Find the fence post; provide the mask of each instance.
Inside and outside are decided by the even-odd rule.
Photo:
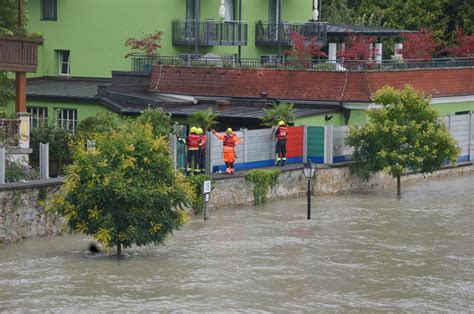
[[[49,143],[44,144],[40,142],[40,179],[45,179],[49,178]]]
[[[5,184],[5,177],[6,165],[6,161],[5,146],[1,145],[3,146],[0,146],[0,184]]]
[[[242,136],[243,144],[243,161],[241,162],[247,162],[248,147],[247,140],[248,137],[247,132],[248,130],[245,128],[241,129],[241,130],[243,134]]]
[[[205,158],[205,165],[206,173],[212,173],[212,160],[211,162],[212,154],[212,141],[211,132],[206,132],[207,139],[206,143]]]
[[[333,162],[333,126],[327,125],[328,126],[324,126],[324,164],[332,164]]]
[[[173,165],[175,170],[177,169],[177,140],[175,135],[171,133],[170,135],[169,133],[169,140],[171,152],[171,157]]]
[[[303,163],[306,162],[307,162],[308,156],[308,146],[307,142],[308,138],[308,125],[304,125],[303,128]]]
[[[469,114],[469,132],[468,151],[468,161],[472,161],[473,159],[472,157],[474,148],[472,143],[474,139],[474,131],[473,126],[474,122],[473,121],[474,116],[471,111]]]

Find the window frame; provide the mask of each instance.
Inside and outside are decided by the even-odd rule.
[[[71,55],[70,50],[57,50],[58,52],[58,61],[59,65],[58,74],[60,76],[70,76],[71,74],[70,70],[71,62]],[[63,65],[63,64],[67,64],[67,73],[62,73]],[[68,54],[68,58],[66,62],[63,61],[63,56],[66,51]]]
[[[68,130],[73,134],[77,133],[78,116],[77,109],[71,108],[55,108],[56,112],[56,122],[58,126],[59,127],[64,128]],[[70,116],[71,111],[72,115]],[[63,114],[66,113],[66,115]]]
[[[31,114],[30,121],[30,129],[34,129],[39,127],[40,126],[40,122],[44,122],[44,126],[48,126],[48,107],[28,106],[27,107],[27,112]]]
[[[57,21],[57,0],[42,0],[41,16],[41,20],[48,21]],[[48,6],[51,5],[53,6],[52,11],[53,11],[53,15],[51,16],[46,16],[46,7]]]

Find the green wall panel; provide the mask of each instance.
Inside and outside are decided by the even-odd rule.
[[[324,128],[322,127],[313,127],[309,126],[307,129],[307,152],[308,156],[323,156],[324,152]]]
[[[464,102],[450,103],[436,104],[432,104],[433,108],[434,108],[440,112],[440,114],[444,116],[449,115],[453,115],[457,112],[469,111],[473,111],[474,113],[474,101],[468,101]]]

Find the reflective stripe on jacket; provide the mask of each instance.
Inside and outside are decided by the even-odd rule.
[[[189,134],[186,139],[187,147],[188,145],[188,150],[195,150],[199,149],[199,144],[201,140],[201,138],[199,135],[195,134]]]
[[[205,150],[207,141],[207,137],[206,135],[202,135],[200,136],[201,142],[201,147],[204,151]]]
[[[224,134],[223,145],[224,146],[233,147],[231,148],[235,147],[234,136],[233,134],[231,135],[226,134],[225,136]]]
[[[284,126],[280,126],[275,134],[278,139],[281,140],[287,139],[288,133],[288,127]]]

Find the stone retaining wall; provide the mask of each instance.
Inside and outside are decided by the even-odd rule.
[[[40,236],[60,235],[68,229],[64,218],[46,213],[41,199],[58,191],[59,187],[43,187],[41,188],[36,188],[6,191],[0,191],[0,244],[19,241],[25,238]]]
[[[46,197],[56,193],[63,180],[52,181],[48,184],[54,185],[48,187],[46,182],[28,187],[19,185],[8,188],[7,184],[0,187],[0,244],[14,242],[30,237],[38,236],[59,235],[67,231],[67,223],[63,218],[45,212],[42,200],[46,192]],[[351,174],[347,165],[335,165],[329,166],[319,165],[313,183],[313,195],[346,193],[353,192],[368,192],[387,189],[392,189],[396,194],[396,180],[385,174],[381,173],[374,176],[368,181],[364,181]],[[227,208],[252,205],[254,201],[253,192],[253,183],[246,181],[243,173],[234,176],[216,175],[213,179],[213,187],[208,208],[212,211]],[[269,190],[267,196],[269,201],[292,198],[306,195],[307,182],[303,175],[301,166],[291,165],[286,167],[278,179],[277,185]],[[439,177],[465,175],[474,175],[474,167],[471,163],[454,168],[446,168],[429,175],[411,174],[402,177],[402,194],[405,183],[421,181],[427,177]]]
[[[373,176],[369,181],[365,181],[350,173],[350,168],[346,165],[334,165],[330,166],[322,165],[318,165],[315,176],[312,182],[312,195],[348,193],[353,192],[368,192],[381,190],[392,189],[396,194],[396,179],[384,173],[379,173]],[[254,201],[253,192],[253,183],[245,181],[244,175],[241,176],[222,179],[215,179],[213,183],[214,187],[211,194],[208,209],[215,210],[220,208],[251,205]],[[298,197],[305,195],[307,187],[307,180],[303,177],[303,172],[301,168],[282,172],[275,188],[271,188],[267,196],[269,201]],[[401,177],[403,194],[404,183],[415,182],[431,177],[441,177],[474,174],[474,167],[471,163],[453,168],[446,168],[427,175],[415,174],[409,174]]]

